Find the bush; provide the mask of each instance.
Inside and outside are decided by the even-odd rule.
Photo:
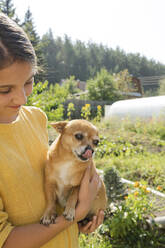
[[[125,193],[125,188],[123,184],[122,182],[121,184],[121,176],[120,178],[118,171],[113,168],[109,167],[111,168],[106,168],[104,172],[104,181],[106,188],[106,192],[109,204],[111,202],[115,202],[120,199],[122,198]]]
[[[91,100],[106,100],[113,101],[117,99],[118,99],[117,88],[117,84],[114,79],[114,78],[106,69],[102,69],[97,75],[94,79],[91,79],[87,81],[88,97]]]
[[[66,88],[59,85],[60,84],[50,85],[48,88],[48,83],[46,80],[44,83],[40,82],[36,84],[34,84],[33,91],[33,93],[29,96],[28,100],[27,105],[34,106],[41,108],[47,115],[48,116],[48,120],[55,121],[59,121],[63,119],[63,115],[64,109],[62,104],[63,104],[66,99],[68,95],[68,92]]]
[[[109,240],[113,247],[121,248],[125,247],[130,248],[146,248],[151,247],[155,248],[164,247],[163,245],[165,241],[164,235],[160,234],[160,230],[155,226],[150,227],[147,220],[149,217],[153,218],[152,211],[153,206],[153,202],[149,196],[149,192],[147,189],[146,185],[136,182],[133,188],[123,202],[110,208],[109,213],[108,210],[105,217],[105,221],[100,230],[100,234],[105,237],[105,240]]]

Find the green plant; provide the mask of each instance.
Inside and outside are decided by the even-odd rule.
[[[163,126],[164,127],[160,127],[157,129],[157,133],[160,137],[160,139],[165,140],[165,127]]]
[[[121,181],[121,177],[120,177],[118,172],[115,168],[109,167],[104,170],[104,182],[106,187],[106,191],[109,203],[110,202],[114,202],[122,198],[125,193],[125,188],[122,182]]]
[[[104,237],[100,234],[99,230],[96,230],[95,232],[88,235],[89,236],[82,234],[80,234],[79,239],[79,244],[80,248],[96,248],[94,247],[101,248],[113,248],[108,239],[106,241],[105,237]]]
[[[74,104],[70,102],[68,105],[67,110],[67,116],[70,121],[72,117],[72,115],[75,110]]]
[[[58,84],[48,86],[48,82],[46,80],[44,83],[40,82],[36,84],[34,84],[33,93],[29,96],[28,100],[27,105],[34,106],[41,108],[47,115],[48,116],[48,120],[58,121],[63,119],[63,112],[64,110],[62,105],[66,99],[68,95],[68,92],[66,88],[61,86]]]
[[[89,120],[89,118],[91,114],[91,105],[89,104],[84,104],[86,105],[82,107],[81,111],[81,115],[84,119]]]
[[[91,79],[87,81],[88,97],[89,99],[94,100],[106,100],[113,101],[119,98],[118,96],[117,89],[117,83],[114,78],[114,76],[109,73],[105,68],[102,68],[97,74],[94,79]]]
[[[62,104],[59,104],[57,108],[56,109],[52,109],[49,111],[47,111],[47,115],[49,120],[58,121],[64,120],[63,119],[64,108]]]
[[[63,83],[64,87],[66,87],[68,92],[69,92],[70,95],[72,95],[79,92],[80,91],[77,86],[77,80],[75,80],[75,76],[70,76],[70,77],[66,79]]]
[[[141,247],[145,248],[152,247],[154,248],[163,247],[165,239],[160,233],[156,225],[152,227],[149,226],[147,220],[149,217],[153,217],[152,212],[152,202],[149,196],[149,193],[146,186],[139,183],[136,183],[133,188],[123,202],[120,202],[120,204],[113,205],[113,209],[108,210],[105,221],[100,231],[100,233],[104,236],[106,240],[109,239],[112,246],[117,248],[121,247],[121,248],[125,247],[130,248],[141,248]]]
[[[94,119],[95,122],[100,122],[102,117],[102,108],[99,104],[97,107],[97,111],[96,116]]]
[[[96,157],[102,157],[111,155],[112,156],[130,156],[134,155],[138,153],[144,153],[144,147],[141,145],[134,145],[129,142],[126,141],[122,139],[118,139],[117,141],[112,141],[114,140],[109,141],[108,138],[104,137],[105,136],[100,136],[100,139],[99,146],[97,149]]]

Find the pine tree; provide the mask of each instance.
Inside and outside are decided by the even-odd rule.
[[[55,84],[59,80],[61,79],[64,72],[63,67],[63,63],[59,63],[61,62],[60,44],[62,47],[62,42],[61,40],[59,47],[56,43],[54,39],[53,34],[51,29],[49,29],[49,31],[44,35],[43,36],[41,42],[42,52],[46,61],[47,66],[46,73],[46,79],[48,80],[49,84]]]
[[[35,29],[33,19],[32,14],[30,10],[30,9],[29,7],[25,14],[24,21],[22,25],[22,27],[27,34],[31,42],[34,47],[34,48],[37,47],[38,43],[39,44],[40,39]]]
[[[44,81],[45,77],[45,68],[46,64],[44,56],[42,52],[41,43],[40,38],[35,29],[35,25],[34,25],[32,13],[30,10],[30,8],[28,8],[25,14],[24,21],[21,26],[23,26],[22,27],[28,36],[35,50],[37,58],[38,64],[39,72],[35,78],[35,81]]]
[[[19,23],[19,20],[15,12],[16,8],[14,8],[14,3],[13,5],[12,0],[0,0],[0,11],[7,15],[8,16],[16,22]]]

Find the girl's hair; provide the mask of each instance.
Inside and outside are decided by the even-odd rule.
[[[7,16],[1,13],[0,14],[0,69],[7,67],[16,61],[22,61],[30,63],[31,63],[35,68],[37,63],[34,49],[28,37],[21,27],[20,27],[13,21]]]

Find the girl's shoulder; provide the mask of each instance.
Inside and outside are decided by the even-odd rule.
[[[35,116],[33,115],[44,117],[47,119],[47,117],[45,113],[40,108],[32,106],[22,106],[21,113],[23,113],[28,115],[32,115]]]
[[[47,126],[47,117],[45,113],[39,108],[32,106],[22,106],[20,115],[24,118],[28,119],[29,120],[32,122],[39,122],[44,124],[45,127],[45,123]]]

